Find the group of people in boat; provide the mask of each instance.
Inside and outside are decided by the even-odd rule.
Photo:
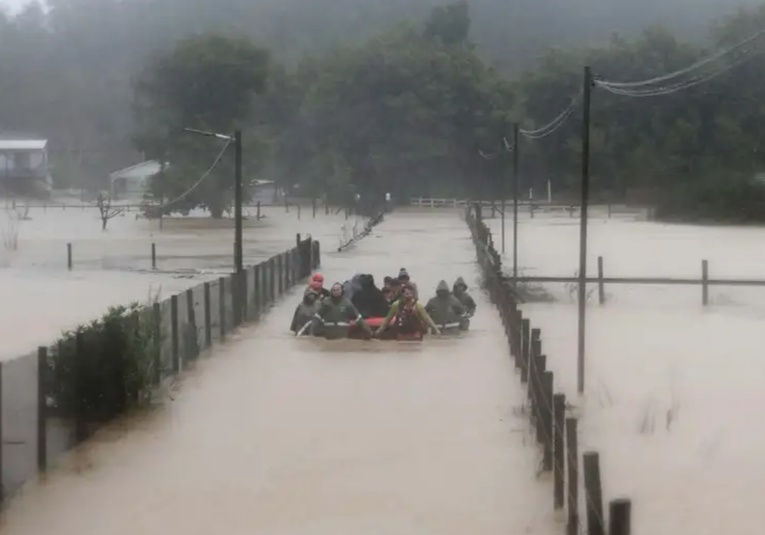
[[[385,277],[382,288],[378,288],[372,274],[359,274],[344,283],[336,282],[328,290],[324,284],[324,277],[319,272],[313,275],[304,293],[303,300],[296,308],[290,329],[298,335],[311,334],[318,336],[344,336],[354,323],[370,337],[380,335],[391,328],[399,335],[421,336],[429,331],[439,335],[443,329],[467,329],[476,308],[475,302],[468,292],[465,280],[459,277],[451,287],[443,280],[438,283],[435,295],[424,305],[419,301],[418,288],[405,268],[401,268],[397,277]],[[366,322],[371,318],[383,318],[375,330]]]

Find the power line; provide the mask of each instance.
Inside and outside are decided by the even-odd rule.
[[[151,208],[156,209],[163,209],[178,202],[186,197],[198,188],[211,174],[214,169],[222,158],[231,142],[230,138],[224,145],[211,165],[198,181],[180,195],[172,200],[160,205],[152,205]]]
[[[599,80],[595,83],[602,87],[617,88],[637,88],[645,86],[653,85],[674,79],[692,72],[732,54],[765,35],[765,29],[763,29],[732,46],[716,53],[704,59],[698,61],[689,66],[667,74],[652,78],[640,81],[624,82],[619,82],[603,80]]]
[[[560,114],[543,127],[533,130],[529,130],[519,129],[519,133],[530,139],[541,139],[550,135],[562,127],[571,115],[576,107],[581,101],[583,96],[581,91],[576,97],[574,97],[568,107],[563,110]]]
[[[613,94],[636,98],[668,95],[680,91],[696,86],[716,78],[740,65],[756,56],[762,55],[765,51],[763,50],[741,58],[711,73],[663,87],[629,89],[616,87],[609,83],[604,83],[600,80],[595,80],[595,84],[605,90]]]

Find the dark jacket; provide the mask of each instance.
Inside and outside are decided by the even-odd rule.
[[[389,305],[382,292],[376,286],[372,275],[363,275],[360,280],[361,288],[354,293],[351,299],[353,304],[364,318],[377,317],[385,317],[389,309]]]
[[[320,306],[320,300],[316,293],[312,292],[306,292],[301,303],[297,307],[294,313],[290,329],[291,331],[296,333],[302,329],[307,324],[312,321]]]
[[[458,277],[453,286],[453,295],[460,300],[469,316],[473,316],[476,309],[476,304],[472,297],[467,292],[467,285],[462,277]]]
[[[425,308],[433,320],[438,325],[444,325],[454,323],[459,323],[465,311],[461,302],[450,292],[447,282],[442,280],[438,285],[436,291],[436,296],[430,299]]]

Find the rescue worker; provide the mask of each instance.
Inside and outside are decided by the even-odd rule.
[[[402,267],[399,272],[398,278],[402,285],[410,284],[414,292],[415,299],[419,298],[418,297],[418,292],[417,285],[413,282],[410,279],[409,273],[406,269]]]
[[[371,337],[373,333],[349,299],[345,297],[342,284],[336,282],[331,286],[330,296],[322,301],[313,319],[312,330],[314,336],[324,336],[328,338],[342,338],[347,336],[351,321],[355,321]]]
[[[320,304],[319,296],[316,292],[308,290],[304,295],[302,302],[297,306],[294,314],[290,329],[293,332],[297,334],[302,334],[306,331],[305,327],[311,323],[313,318],[318,311]]]
[[[471,296],[467,293],[467,285],[462,277],[458,277],[454,283],[453,288],[453,294],[463,305],[468,317],[472,317],[474,314],[477,307],[475,302]]]
[[[428,327],[436,334],[440,335],[440,330],[429,315],[425,308],[415,297],[414,289],[411,284],[405,284],[402,290],[401,298],[392,305],[382,324],[375,333],[376,337],[380,335],[391,326],[400,338],[408,338],[421,339],[423,334],[427,332]]]
[[[436,296],[430,299],[425,308],[435,323],[442,328],[459,328],[466,310],[459,299],[452,294],[446,281],[442,279],[437,286],[436,291]]]
[[[373,275],[369,274],[363,274],[360,280],[361,288],[351,296],[351,301],[358,310],[363,318],[379,317],[383,317],[388,313],[389,307],[381,291],[376,287]]]
[[[312,275],[312,276],[308,287],[306,293],[310,291],[317,293],[318,297],[321,299],[328,297],[330,292],[324,287],[324,276],[320,273],[316,273]]]

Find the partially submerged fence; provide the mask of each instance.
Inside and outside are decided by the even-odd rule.
[[[161,301],[120,309],[112,309],[104,318],[65,334],[52,346],[41,346],[30,354],[0,364],[0,502],[38,472],[42,472],[63,453],[84,440],[100,426],[130,409],[141,405],[139,396],[148,401],[166,381],[175,377],[215,343],[222,341],[240,324],[260,319],[286,290],[302,281],[320,264],[320,243],[309,238],[302,241],[298,235],[296,246],[257,265],[246,267],[240,278],[234,274],[200,284]]]
[[[528,405],[524,404],[534,428],[536,443],[541,452],[541,470],[553,473],[553,505],[556,510],[567,510],[567,534],[605,535],[607,526],[609,535],[629,535],[631,522],[631,501],[624,499],[611,500],[609,506],[608,527],[604,516],[599,460],[599,453],[590,451],[583,453],[581,467],[583,475],[583,499],[580,500],[580,471],[577,430],[577,418],[567,415],[566,394],[555,393],[554,374],[546,368],[546,357],[542,352],[541,329],[532,327],[529,319],[524,317],[518,306],[512,286],[503,276],[500,256],[494,247],[490,230],[480,219],[480,211],[467,206],[465,215],[476,250],[478,262],[482,269],[485,286],[501,317],[508,343],[509,353],[514,359],[522,384],[527,385]],[[580,520],[580,503],[584,506],[586,531]]]

